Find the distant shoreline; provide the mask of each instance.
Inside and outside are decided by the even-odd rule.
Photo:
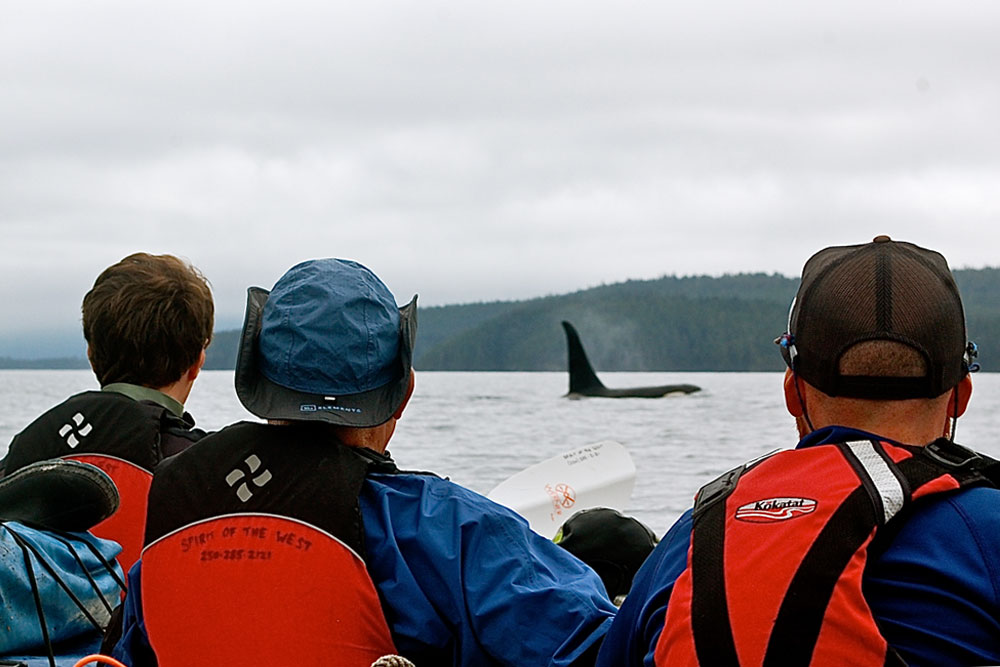
[[[763,273],[680,278],[673,276],[605,285],[567,294],[520,301],[477,303],[422,308],[418,310],[419,332],[413,362],[418,370],[453,371],[558,371],[567,369],[567,349],[561,321],[573,322],[596,372],[743,372],[784,370],[784,365],[773,342],[787,320],[788,305],[796,293],[798,280]],[[991,370],[1000,353],[1000,268],[954,271],[963,296],[969,337],[979,345],[979,358],[985,369]],[[69,348],[31,349],[48,357],[33,359],[17,358],[28,349],[6,347],[0,351],[0,369],[89,369],[83,346]],[[233,370],[242,336],[240,329],[216,330],[206,353],[204,370]]]
[[[89,361],[83,357],[66,357],[31,359],[20,359],[0,357],[0,370],[69,370],[90,369]]]

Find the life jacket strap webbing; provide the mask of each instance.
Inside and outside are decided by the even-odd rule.
[[[775,621],[763,662],[764,667],[790,667],[798,665],[805,667],[809,665],[824,622],[826,611],[841,575],[855,555],[872,536],[870,526],[875,522],[868,489],[860,485],[838,508],[816,538],[800,564],[787,590]],[[871,523],[862,523],[857,520],[858,514],[871,516]]]
[[[692,597],[692,628],[698,660],[702,664],[723,667],[740,667],[728,611],[723,555],[725,535],[726,507],[723,495],[723,502],[715,502],[698,513],[695,520],[698,528],[692,532],[691,558],[699,561],[700,567],[692,570],[692,587],[700,593]]]
[[[946,475],[950,476],[956,483],[956,488],[981,484],[996,486],[996,481],[989,478],[985,471],[989,469],[991,460],[984,457],[971,450],[946,440],[942,439],[914,451],[914,455],[901,461],[896,465],[911,487],[911,493],[917,494],[921,487]]]

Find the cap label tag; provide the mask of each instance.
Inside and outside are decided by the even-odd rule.
[[[734,518],[741,521],[753,523],[770,523],[792,519],[801,516],[814,512],[817,507],[817,500],[802,498],[777,497],[755,501],[744,505],[738,508],[735,513]]]
[[[362,409],[355,407],[345,407],[333,405],[300,404],[300,412],[334,411],[352,413],[358,414],[362,413]]]

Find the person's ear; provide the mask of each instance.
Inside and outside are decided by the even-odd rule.
[[[186,379],[192,382],[197,378],[206,360],[206,348],[203,348],[198,359],[188,370],[186,374]]]
[[[783,385],[786,408],[790,415],[797,418],[805,415],[805,409],[804,398],[795,385],[798,381],[797,377],[790,369],[786,369],[784,379]]]
[[[971,398],[972,388],[972,384],[971,377],[967,374],[952,391],[953,393],[948,402],[948,417],[957,418],[963,415]]]
[[[409,382],[406,394],[402,402],[393,415],[393,419],[399,420],[409,400],[413,393],[415,384],[415,373],[411,368]]]

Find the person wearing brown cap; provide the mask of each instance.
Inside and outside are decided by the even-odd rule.
[[[945,258],[936,252],[880,235],[868,244],[825,248],[806,262],[786,330],[777,340],[786,363],[784,399],[802,438],[795,449],[777,452],[730,471],[699,490],[694,508],[681,517],[643,565],[601,649],[598,665],[904,665],[1000,664],[1000,491],[996,487],[996,462],[954,442],[956,423],[970,401],[976,347],[967,341],[962,300]]]

